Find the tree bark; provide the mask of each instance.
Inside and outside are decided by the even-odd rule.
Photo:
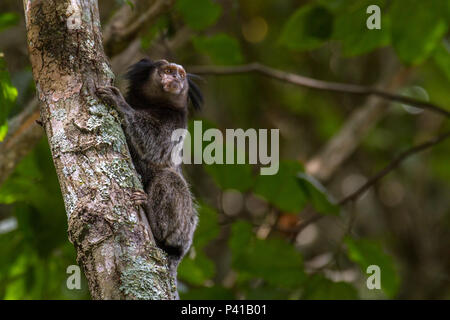
[[[69,238],[77,250],[77,258],[87,277],[91,294],[94,299],[174,299],[176,291],[175,282],[168,274],[166,254],[156,247],[142,208],[132,205],[130,198],[133,191],[142,189],[141,183],[133,166],[123,132],[116,112],[101,102],[95,95],[96,86],[111,85],[114,76],[103,51],[97,0],[23,0],[24,4],[30,58],[39,98],[42,102],[41,117],[48,139],[66,207]]]

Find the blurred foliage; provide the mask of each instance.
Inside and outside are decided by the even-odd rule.
[[[342,51],[345,56],[353,56],[363,54],[375,49],[389,44],[390,38],[390,25],[391,17],[388,15],[383,15],[381,22],[381,29],[372,29],[369,33],[365,27],[367,17],[366,10],[369,5],[377,5],[381,8],[381,12],[385,12],[386,4],[387,1],[382,0],[378,1],[368,0],[354,2],[349,6],[349,1],[336,10],[337,16],[334,26],[334,30],[332,38],[342,43]]]
[[[193,40],[194,47],[200,52],[205,54],[209,56],[214,63],[227,65],[228,64],[237,64],[242,62],[242,58],[238,42],[235,38],[222,33],[209,37],[195,37]]]
[[[299,8],[289,19],[286,23],[280,37],[280,43],[291,49],[302,50],[311,50],[319,47],[331,36],[334,17],[329,10],[322,6],[314,4],[310,4]]]
[[[186,0],[178,0],[175,7],[185,22],[188,26],[195,30],[202,30],[210,26],[216,22],[220,15],[222,10],[221,6],[214,1],[210,0],[198,0],[194,1]]]
[[[6,64],[2,54],[0,54],[0,105],[2,106],[0,110],[0,141],[2,141],[7,132],[7,122],[6,124],[7,117],[10,111],[14,105],[17,97],[17,89],[13,86],[12,86],[9,73],[6,68]]]
[[[370,265],[378,265],[382,271],[382,275],[383,279],[382,284],[382,289],[389,298],[394,298],[398,290],[399,280],[394,262],[391,256],[384,251],[379,243],[365,239],[359,239],[357,240],[347,237],[346,242],[348,249],[349,258],[360,266],[364,273]]]
[[[68,290],[66,286],[67,275],[66,268],[70,265],[76,265],[75,251],[72,245],[68,242],[66,233],[67,225],[65,211],[56,175],[51,158],[47,142],[43,139],[32,153],[27,156],[17,167],[14,173],[0,188],[0,203],[14,203],[12,210],[12,216],[16,220],[17,228],[7,233],[0,233],[0,254],[2,258],[0,262],[0,296],[5,299],[79,299],[88,298],[87,283],[83,280],[82,290]]]
[[[306,277],[302,271],[303,267],[301,255],[291,246],[287,245],[284,240],[276,238],[264,239],[258,239],[254,236],[251,225],[246,222],[235,222],[232,228],[229,243],[233,258],[232,263],[233,270],[237,271],[239,275],[238,282],[243,285],[251,280],[260,278],[266,281],[268,285],[277,287],[294,289],[299,288]]]
[[[260,175],[259,166],[246,164],[209,164],[185,166],[198,204],[199,222],[192,248],[179,267],[180,296],[186,299],[347,299],[370,298],[449,298],[448,273],[450,266],[448,255],[450,216],[450,168],[448,160],[450,141],[444,142],[429,152],[410,159],[349,208],[338,206],[331,194],[343,197],[384,166],[399,152],[450,128],[439,116],[395,104],[369,133],[360,146],[325,187],[305,172],[303,165],[338,131],[354,108],[365,105],[363,96],[337,95],[295,87],[263,77],[246,74],[198,80],[206,96],[206,109],[195,118],[202,120],[203,130],[216,127],[224,133],[226,128],[280,128],[280,158],[278,174],[271,176]],[[139,37],[141,53],[153,55],[158,44],[163,47],[184,27],[191,32],[180,49],[164,51],[167,56],[186,66],[202,64],[233,65],[258,61],[273,67],[325,80],[374,85],[384,77],[383,64],[392,61],[414,74],[401,85],[399,92],[433,102],[449,110],[450,60],[450,2],[445,0],[315,0],[307,1],[195,0],[177,0],[172,11],[161,17]],[[6,299],[89,299],[85,279],[81,290],[68,290],[66,268],[76,263],[74,247],[67,240],[65,210],[47,142],[41,141],[34,151],[23,159],[0,189],[0,297]],[[0,37],[0,52],[5,51],[5,58],[0,57],[0,141],[7,131],[7,118],[20,112],[33,93],[28,58],[7,44],[14,39]],[[21,26],[25,37],[22,13],[11,0],[0,3],[0,36]],[[381,291],[366,288],[367,268],[370,264],[381,267]],[[318,223],[309,226],[297,235],[293,232],[307,216],[302,215],[309,209],[328,216]],[[381,9],[381,30],[367,30],[368,5],[378,5]],[[103,16],[111,16],[118,5],[105,2],[99,4]],[[128,5],[134,10],[133,2],[120,0],[120,4]],[[235,157],[246,150],[234,149]],[[194,132],[192,120],[189,129],[192,137]],[[209,143],[203,141],[202,153]]]
[[[16,25],[19,21],[19,14],[12,12],[9,12],[5,13],[0,13],[0,32],[12,26]]]

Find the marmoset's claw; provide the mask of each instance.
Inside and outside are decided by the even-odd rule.
[[[138,191],[133,192],[131,196],[131,199],[134,204],[139,206],[145,204],[147,200],[147,195],[145,192],[137,190]]]

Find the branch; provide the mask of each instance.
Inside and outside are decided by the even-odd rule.
[[[0,144],[0,186],[14,170],[14,169],[21,159],[31,151],[43,135],[44,130],[35,123],[39,118],[39,104],[37,98],[34,98],[21,113],[9,121],[8,126],[8,133],[4,140]]]
[[[395,169],[404,161],[409,157],[415,154],[430,148],[450,137],[450,131],[449,131],[430,140],[424,143],[420,144],[405,151],[400,154],[390,162],[387,166],[372,177],[368,181],[355,191],[338,202],[339,205],[343,205],[351,201],[354,201],[362,195],[367,190],[390,172]]]
[[[105,51],[108,56],[113,56],[125,50],[128,44],[143,30],[151,23],[155,22],[156,18],[165,13],[172,7],[175,1],[173,0],[157,0],[155,1],[135,1],[135,9],[132,10],[128,5],[122,7],[105,29],[103,34],[104,38],[104,45]],[[140,14],[143,10],[144,12]]]
[[[336,203],[339,205],[345,205],[349,203],[355,201],[370,188],[374,185],[381,179],[389,173],[394,170],[408,158],[418,153],[426,150],[442,142],[450,137],[450,131],[449,131],[434,138],[428,141],[413,147],[401,153],[396,157],[385,167],[380,171],[372,177],[364,184],[356,190],[349,195],[343,198]],[[295,233],[297,234],[300,232],[310,224],[316,222],[326,216],[318,213],[314,213],[313,215],[302,222],[296,227]]]
[[[254,72],[285,82],[304,87],[321,90],[362,95],[371,95],[383,98],[389,100],[403,103],[420,108],[426,109],[440,114],[446,117],[450,117],[450,112],[442,108],[431,103],[422,101],[408,97],[391,93],[375,88],[358,85],[323,81],[275,69],[255,62],[250,64],[238,66],[225,67],[217,66],[197,66],[189,68],[190,72],[200,75],[229,75]]]
[[[51,150],[67,213],[69,238],[77,250],[77,259],[87,277],[90,291],[93,299],[173,299],[176,293],[175,282],[168,273],[166,254],[156,246],[142,208],[132,205],[131,196],[136,189],[141,190],[142,186],[133,166],[122,129],[113,112],[95,96],[95,87],[112,84],[112,74],[102,46],[97,0],[48,0],[44,1],[24,0],[25,13],[29,51],[33,75],[42,105],[41,116]]]
[[[312,175],[321,181],[325,181],[329,180],[342,164],[356,149],[366,135],[385,114],[388,109],[388,103],[384,100],[371,96],[364,102],[363,107],[357,108],[348,116],[348,118],[339,131],[309,160],[307,162],[305,166],[307,173]],[[395,63],[386,57],[380,57],[384,61],[382,73],[385,76],[378,82],[387,90],[394,91],[401,87],[408,81],[410,73],[410,69],[401,69],[399,72]]]

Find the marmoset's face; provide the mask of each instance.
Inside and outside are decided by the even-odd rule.
[[[178,109],[186,108],[188,104],[188,95],[189,85],[186,72],[182,66],[174,63],[170,63],[166,60],[159,60],[154,62],[154,67],[152,69],[148,79],[142,86],[142,91],[146,98],[154,102],[158,102],[162,106],[170,107]]]
[[[165,64],[164,64],[158,68],[158,73],[161,79],[162,89],[166,92],[172,94],[178,95],[182,93],[187,86],[186,75],[184,68],[180,65],[174,63],[170,63],[164,60]]]

